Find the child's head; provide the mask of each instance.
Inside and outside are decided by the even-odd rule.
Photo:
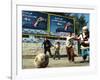
[[[60,42],[55,43],[59,45],[60,45]]]
[[[48,40],[48,37],[45,37],[45,40]]]
[[[82,32],[85,33],[89,30],[88,29],[87,26],[85,26],[82,28]]]
[[[69,32],[69,36],[72,36],[72,32]]]
[[[89,31],[87,27],[88,26],[84,26],[82,29],[82,33],[86,34],[85,35],[89,37]]]

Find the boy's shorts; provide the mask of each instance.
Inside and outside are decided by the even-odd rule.
[[[85,55],[89,56],[89,48],[81,48],[81,56],[85,56]]]

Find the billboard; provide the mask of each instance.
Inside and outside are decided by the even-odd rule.
[[[59,32],[73,32],[74,34],[74,20],[63,16],[54,15],[50,15],[50,31],[54,33]]]
[[[43,30],[47,30],[47,21],[48,15],[44,13],[40,12],[32,11],[24,11],[23,9],[22,14],[22,28],[35,29]]]

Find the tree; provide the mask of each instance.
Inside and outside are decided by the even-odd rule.
[[[79,19],[79,23],[80,29],[81,30],[83,26],[86,26],[88,22],[87,23],[84,15],[81,15]]]
[[[78,15],[80,14],[77,14],[73,15],[73,17],[75,21],[75,32],[76,34],[80,34],[81,31],[83,26],[86,26],[88,22],[86,20],[84,14],[80,16]]]

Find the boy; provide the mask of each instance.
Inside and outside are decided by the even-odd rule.
[[[55,46],[54,45],[55,51],[55,53],[53,58],[54,60],[57,56],[59,60],[60,58],[60,52],[59,54],[60,48],[60,42],[57,42]]]
[[[48,51],[50,56],[51,57],[52,57],[51,50],[52,49],[50,49],[52,45],[49,39],[46,37],[42,45],[44,45],[44,53],[45,55]]]
[[[78,38],[80,41],[81,49],[81,53],[82,51],[81,56],[83,57],[83,61],[85,61],[87,57],[88,55],[89,57],[89,32],[87,26],[85,26],[82,28],[82,32]]]
[[[73,42],[74,36],[73,38],[71,31],[67,37],[66,42],[66,49],[69,62],[74,62],[74,56],[76,55],[74,55]]]

